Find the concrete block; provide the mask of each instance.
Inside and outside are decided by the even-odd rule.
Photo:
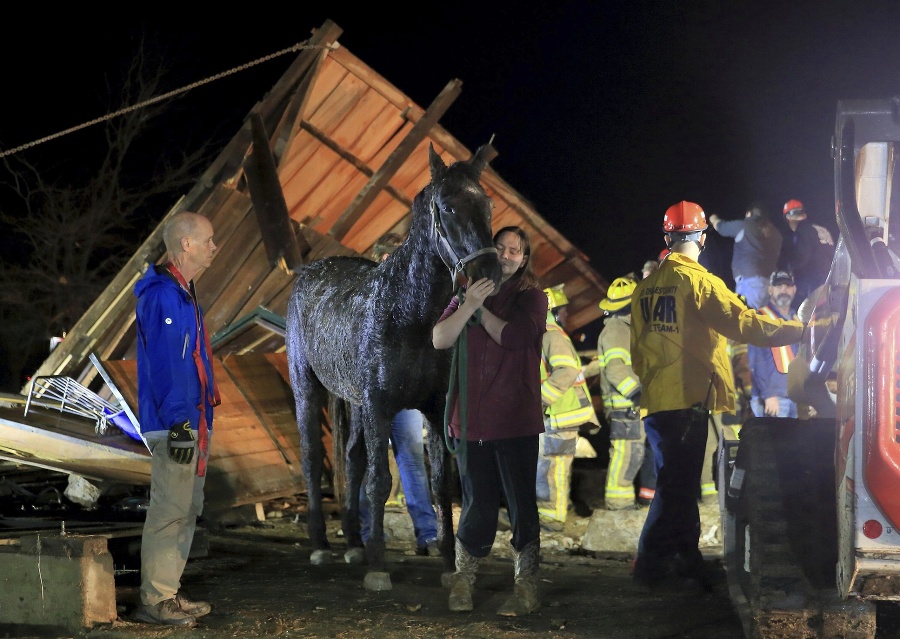
[[[106,538],[101,536],[57,535],[38,534],[23,537],[19,546],[4,546],[0,548],[0,626],[20,626],[42,630],[61,629],[72,631],[92,627],[96,624],[113,622],[117,619],[113,559],[108,551]]]

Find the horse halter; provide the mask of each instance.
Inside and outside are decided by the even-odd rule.
[[[438,253],[451,275],[451,281],[455,287],[457,277],[463,270],[466,264],[471,261],[482,255],[490,253],[497,254],[497,249],[493,246],[480,249],[461,258],[457,254],[447,239],[438,214],[436,199],[433,193],[430,199],[430,206],[432,221],[431,229],[432,233],[432,237],[437,239],[444,248],[450,259],[439,250]]]

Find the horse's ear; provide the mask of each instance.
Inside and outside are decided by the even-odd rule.
[[[489,144],[487,145],[483,145],[478,148],[470,161],[470,164],[476,171],[480,175],[487,163],[492,150]]]
[[[447,169],[447,167],[440,155],[435,151],[432,142],[429,145],[429,159],[432,181],[439,181],[443,176]]]

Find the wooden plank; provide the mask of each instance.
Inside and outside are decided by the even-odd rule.
[[[244,265],[248,257],[262,243],[258,225],[254,216],[248,215],[243,218],[232,236],[224,240],[220,249],[222,253],[218,256],[196,281],[197,298],[206,314],[213,310],[219,298],[229,290],[231,280]],[[227,255],[227,259],[222,259],[222,255]],[[210,331],[215,332],[218,328],[214,328]]]
[[[227,286],[206,315],[206,324],[208,332],[212,335],[238,318],[237,309],[241,308],[252,292],[265,278],[272,269],[269,262],[266,250],[262,243],[258,243],[252,249],[246,260],[230,275]]]
[[[347,209],[329,230],[329,234],[340,240],[359,218],[365,210],[375,199],[394,174],[407,159],[409,155],[425,137],[432,125],[436,123],[460,94],[462,82],[458,80],[452,80],[431,104],[425,113],[397,148],[381,166]]]
[[[392,200],[378,212],[377,216],[371,214],[375,206],[370,206],[363,217],[347,234],[343,240],[343,244],[352,248],[363,255],[368,256],[374,243],[385,233],[400,228],[400,236],[405,235],[411,222],[411,208],[396,200]]]
[[[404,116],[404,113],[397,110],[391,105],[386,103],[373,119],[366,132],[355,141],[349,151],[357,157],[368,166],[380,166],[384,161],[375,162],[376,155],[380,153],[390,141],[396,138],[408,121]],[[387,157],[386,153],[383,157]]]
[[[285,108],[276,111],[278,122],[276,126],[268,122],[263,122],[264,129],[273,131],[269,142],[277,162],[289,152],[291,145],[298,129],[296,124],[308,107],[312,92],[313,85],[317,83],[318,75],[327,56],[327,48],[318,50],[308,66],[304,69],[295,89],[287,100]]]
[[[256,414],[261,424],[284,457],[287,463],[300,463],[300,440],[293,411],[284,409],[293,405],[293,395],[289,384],[285,383],[276,369],[262,355],[248,354],[229,358],[223,362],[223,367]]]
[[[343,30],[330,20],[326,20],[321,27],[313,31],[313,35],[306,44],[309,48],[303,50],[288,69],[279,79],[263,100],[252,110],[259,113],[267,130],[275,131],[285,112],[291,109],[291,103],[296,96],[298,86],[309,76],[323,56],[334,47]]]
[[[331,173],[340,163],[340,157],[322,144],[315,142],[311,145],[316,149],[314,153],[295,178],[288,183],[282,182],[286,202],[292,218],[299,223],[306,223],[315,227],[319,214],[318,210],[307,205],[306,201],[322,184],[326,184]]]
[[[347,74],[331,92],[327,98],[316,112],[308,116],[307,121],[316,128],[333,133],[339,126],[354,110],[366,92],[367,86],[355,76]]]
[[[323,59],[310,89],[310,96],[305,108],[301,115],[301,119],[305,121],[315,117],[316,113],[321,110],[331,94],[349,73],[347,69],[333,60],[333,50]]]
[[[328,234],[342,213],[367,182],[366,176],[358,171],[352,164],[345,162],[338,162],[332,169],[327,177],[306,199],[303,206],[307,210],[316,212],[316,224],[311,224],[316,230]],[[392,198],[387,193],[382,193],[383,197],[389,202]],[[341,238],[334,238],[340,241]]]
[[[262,306],[284,317],[284,313],[270,308],[271,300],[286,288],[292,287],[295,277],[294,273],[285,273],[279,269],[272,269],[260,283],[252,290],[250,295],[244,303],[235,314],[235,318],[240,318],[251,312],[258,307]]]
[[[303,265],[304,255],[310,251],[310,246],[295,235],[277,173],[274,156],[270,149],[267,134],[261,119],[256,114],[251,114],[250,119],[254,142],[251,152],[246,158],[243,166],[248,183],[250,194],[269,264],[274,267],[280,265],[286,270]]]
[[[329,148],[343,160],[349,163],[362,174],[369,178],[375,174],[374,170],[360,158],[349,151],[341,147],[333,140],[324,133],[307,122],[302,122],[301,127],[320,142]],[[408,207],[411,207],[412,199],[389,184],[385,187],[385,191]]]

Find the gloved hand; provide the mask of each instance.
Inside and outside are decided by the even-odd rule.
[[[170,458],[177,463],[182,464],[187,464],[192,461],[194,453],[195,441],[195,437],[191,430],[189,420],[185,422],[173,425],[170,429],[167,444],[167,448]]]

